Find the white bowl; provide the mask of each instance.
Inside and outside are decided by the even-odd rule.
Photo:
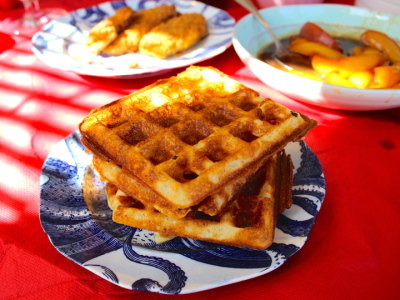
[[[325,0],[255,0],[259,7],[264,8],[274,6],[290,5],[299,4],[310,4],[321,3]]]
[[[233,45],[240,58],[261,81],[285,95],[295,100],[327,108],[354,111],[360,111],[381,110],[400,107],[400,89],[359,89],[327,84],[296,76],[270,66],[257,58],[257,54],[264,46],[273,43],[272,38],[260,24],[253,15],[249,14],[241,19],[236,25],[234,30]],[[278,6],[260,10],[261,15],[266,19],[278,37],[283,38],[297,33],[302,25],[308,21],[318,23],[328,32],[336,36],[341,35],[347,37],[359,38],[360,34],[366,29],[374,29],[385,33],[396,40],[400,41],[400,21],[399,17],[385,14],[354,6],[327,4],[318,4],[314,5],[300,5]]]
[[[400,1],[398,0],[379,0],[381,1],[373,0],[356,0],[354,5],[361,7],[386,13],[397,15],[400,15]]]

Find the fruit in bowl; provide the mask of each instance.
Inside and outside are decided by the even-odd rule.
[[[336,40],[340,40],[341,51],[329,46],[308,47],[315,44],[310,44],[309,37],[300,37],[307,40],[309,44],[302,45],[303,49],[311,50],[319,48],[320,54],[325,52],[336,53],[337,58],[331,57],[329,63],[327,57],[321,57],[319,63],[317,59],[314,63],[327,72],[327,68],[335,66],[335,60],[340,60],[342,65],[349,65],[363,63],[368,63],[372,56],[377,61],[381,62],[383,56],[389,59],[381,65],[374,63],[366,69],[351,71],[351,84],[348,84],[350,75],[343,81],[340,72],[330,72],[322,75],[312,68],[311,57],[316,55],[309,54],[309,66],[288,71],[267,63],[260,56],[260,50],[265,49],[267,45],[273,44],[273,39],[254,16],[250,14],[238,21],[234,29],[233,45],[236,52],[242,61],[258,79],[273,89],[292,99],[306,103],[327,108],[356,111],[379,110],[400,107],[400,91],[396,83],[387,81],[396,77],[397,63],[380,49],[364,43],[361,39],[362,34],[369,30],[373,32],[381,32],[399,45],[400,33],[398,29],[398,17],[384,14],[353,6],[332,4],[316,4],[314,5],[297,5],[277,6],[259,10],[260,14],[267,20],[270,26],[286,47],[298,36],[303,25],[308,22],[314,23],[320,27]],[[380,80],[392,88],[377,88],[369,84],[374,77],[379,82]],[[387,53],[396,53],[390,45],[386,42]],[[368,57],[351,58],[360,54],[364,51],[363,55],[372,55]],[[327,83],[328,77],[330,82],[336,82],[335,84]]]
[[[288,49],[293,52],[297,53],[306,57],[309,62],[309,67],[301,66],[291,62],[285,62],[294,69],[289,71],[289,73],[318,81],[323,81],[331,84],[357,88],[400,88],[400,46],[392,39],[387,35],[379,31],[371,30],[367,30],[362,33],[359,40],[355,40],[351,43],[347,43],[349,55],[346,55],[341,44],[348,40],[341,37],[335,38],[315,23],[311,22],[306,22],[301,28],[298,34],[292,35],[289,39]],[[261,51],[259,58],[279,68],[284,69],[278,66],[269,58],[267,53],[271,53],[274,51]]]

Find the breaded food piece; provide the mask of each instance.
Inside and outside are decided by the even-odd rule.
[[[110,183],[118,187],[121,191],[130,196],[141,201],[143,203],[150,207],[151,206],[164,214],[177,219],[184,217],[192,209],[181,209],[175,207],[151,189],[138,178],[125,169],[118,166],[111,162],[108,162],[96,156],[93,156],[92,163],[95,170],[96,170],[102,181]],[[113,209],[113,204],[109,202],[109,206]]]
[[[243,174],[213,194],[207,197],[195,208],[191,207],[182,209],[174,206],[151,189],[138,178],[128,171],[108,161],[103,160],[97,156],[93,156],[92,163],[94,168],[103,181],[108,182],[116,186],[127,195],[136,199],[145,205],[153,207],[165,215],[171,218],[178,219],[185,217],[190,212],[195,209],[204,213],[210,216],[218,215],[225,207],[227,203],[240,193],[243,188],[252,180],[256,172],[266,161],[260,161],[243,171]]]
[[[91,51],[95,54],[99,54],[104,48],[117,38],[118,34],[126,28],[130,24],[133,19],[135,14],[133,10],[129,6],[125,6],[117,9],[114,15],[100,22],[93,27],[90,31],[88,36],[86,40],[86,45],[90,47]]]
[[[140,42],[139,48],[139,52],[143,54],[163,59],[175,54],[182,52],[189,48],[199,41],[207,32],[207,22],[203,15],[196,13],[188,13],[173,18],[155,27],[148,33],[144,35]]]
[[[265,249],[271,245],[274,239],[274,232],[277,220],[277,215],[290,206],[292,202],[291,191],[293,177],[293,167],[290,157],[283,152],[273,156],[260,170],[251,185],[233,200],[220,215],[212,218],[194,210],[184,218],[178,220],[172,219],[120,191],[117,187],[106,187],[107,198],[113,211],[112,217],[114,222],[138,228],[154,231],[169,236],[178,236],[238,247],[245,247],[255,249]]]
[[[92,111],[79,125],[83,144],[89,151],[102,158],[126,169],[174,206],[180,208],[188,208],[200,202],[226,185],[230,181],[240,177],[245,169],[257,162],[273,155],[282,149],[290,142],[303,138],[309,130],[316,126],[317,122],[270,99],[263,98],[255,91],[230,78],[225,74],[212,67],[191,66],[176,76],[160,80],[149,86]]]
[[[104,54],[116,56],[128,53],[138,52],[137,51],[139,47],[139,43],[143,36],[148,32],[154,27],[163,22],[176,15],[175,5],[171,4],[163,4],[150,9],[147,9],[137,12],[135,19],[130,26],[120,33],[116,39],[103,50]]]

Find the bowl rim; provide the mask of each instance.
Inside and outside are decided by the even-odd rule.
[[[251,17],[251,12],[242,17],[236,24],[233,31],[233,46],[238,55],[246,66],[253,64],[250,69],[262,82],[292,99],[323,107],[345,110],[378,110],[395,108],[400,106],[400,89],[362,89],[340,86],[327,83],[323,83],[310,79],[297,76],[275,68],[260,60],[243,45],[238,35],[238,30],[248,22]],[[353,97],[364,97],[361,104],[348,104],[349,99],[341,99],[339,95],[335,99],[335,103],[326,105],[316,102],[312,99],[304,99],[299,96],[293,97],[294,92],[290,93],[277,89],[275,85],[268,84],[255,68],[262,68],[279,76],[289,76],[288,78],[295,78],[290,76],[296,76],[296,80],[307,86],[311,86],[312,89],[319,89],[324,93],[325,89],[336,90],[340,89],[340,93],[351,95]],[[386,19],[399,18],[396,16],[377,12],[365,8],[339,4],[322,4],[306,5],[291,5],[270,7],[259,10],[262,15],[268,12],[272,13],[279,10],[281,13],[287,10],[295,9],[300,10],[317,10],[322,9],[331,11],[332,9],[347,10],[353,13],[358,13],[369,18],[378,16],[382,19]],[[270,26],[274,29],[274,22]],[[381,97],[387,100],[382,102]],[[369,97],[362,96],[367,93]],[[254,37],[256,33],[251,34]]]

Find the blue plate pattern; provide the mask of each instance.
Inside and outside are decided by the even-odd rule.
[[[106,2],[92,7],[79,9],[57,19],[51,22],[32,37],[32,50],[41,61],[50,66],[59,69],[74,72],[79,74],[103,77],[114,77],[123,78],[151,76],[177,68],[191,65],[213,57],[225,51],[232,43],[232,38],[235,21],[227,12],[197,1],[168,0],[161,1],[157,0],[131,0],[127,1],[116,1]],[[118,56],[95,55],[90,53],[89,49],[84,45],[85,39],[92,27],[100,21],[114,14],[117,9],[123,6],[129,6],[136,10],[148,9],[161,4],[166,3],[174,4],[178,12],[185,13],[195,12],[203,14],[207,21],[208,34],[188,50],[182,53],[163,60],[135,53]],[[129,67],[137,63],[138,67]]]
[[[322,168],[317,158],[310,148],[302,141],[290,144],[285,148],[287,153],[291,155],[295,168],[292,207],[279,215],[273,244],[265,250],[255,250],[225,246],[184,238],[177,237],[163,244],[155,244],[153,232],[130,227],[114,223],[111,218],[112,212],[108,207],[103,189],[104,185],[97,177],[91,166],[91,155],[85,152],[80,140],[80,133],[76,131],[55,146],[44,163],[41,178],[40,221],[51,242],[58,251],[78,264],[113,283],[129,289],[169,294],[184,294],[208,289],[244,280],[265,274],[280,266],[303,246],[314,224],[325,195],[325,182]]]

